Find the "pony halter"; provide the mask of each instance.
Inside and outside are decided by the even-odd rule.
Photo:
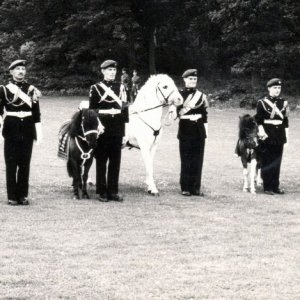
[[[83,119],[81,123],[81,127],[84,137],[81,139],[86,140],[86,136],[90,134],[96,133],[97,134],[97,138],[98,138],[101,132],[101,129],[102,125],[99,119],[100,118],[97,118],[98,124],[98,125],[97,129],[85,131],[84,128],[83,123]]]
[[[175,91],[176,90],[172,90],[169,94],[170,95],[165,96],[163,92],[162,91],[159,86],[157,86],[156,90],[156,94],[158,90],[162,96],[164,100],[163,106],[164,105],[168,105],[168,102],[170,97]]]

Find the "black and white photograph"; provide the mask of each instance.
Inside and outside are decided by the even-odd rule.
[[[0,0],[0,300],[72,299],[127,300],[228,300],[300,300],[300,158],[300,1],[294,0]]]

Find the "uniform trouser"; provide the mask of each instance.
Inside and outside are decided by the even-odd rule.
[[[117,194],[118,192],[119,175],[120,169],[121,157],[122,137],[116,136],[118,137],[100,137],[97,143],[97,146],[95,151],[96,163],[96,194],[102,194],[107,193],[108,195]]]
[[[21,137],[17,138],[6,138],[4,144],[4,152],[6,167],[6,173],[7,195],[8,199],[13,200],[17,200],[21,197],[27,197],[28,195],[29,182],[30,164],[32,152],[33,143],[33,139]]]
[[[197,138],[198,139],[179,139],[179,146],[181,162],[180,185],[182,191],[199,192],[201,187],[201,182],[203,161],[205,145],[205,139],[201,139]]]
[[[276,145],[264,144],[263,150],[261,154],[261,174],[263,181],[264,190],[267,191],[273,191],[279,188],[279,184],[280,170],[283,152],[283,145]]]

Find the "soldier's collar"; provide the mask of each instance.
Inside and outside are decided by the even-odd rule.
[[[195,88],[191,88],[185,87],[184,90],[189,91],[195,91],[197,89]]]
[[[25,79],[21,81],[17,81],[13,79],[8,82],[12,83],[16,85],[20,85],[26,82]]]
[[[114,80],[109,80],[111,81],[105,80],[103,78],[103,82],[109,84],[113,83],[114,82],[116,81]]]

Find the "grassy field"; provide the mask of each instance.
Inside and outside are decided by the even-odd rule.
[[[156,156],[155,171],[160,197],[154,198],[145,193],[143,163],[139,151],[124,149],[120,179],[120,189],[125,198],[123,203],[102,203],[95,200],[72,200],[71,180],[67,175],[65,162],[57,158],[57,135],[60,124],[70,117],[76,109],[81,98],[44,98],[41,103],[45,139],[42,144],[34,149],[32,164],[30,188],[32,202],[29,207],[11,207],[6,204],[5,169],[2,152],[0,160],[0,299],[267,299],[300,299],[299,259],[300,241],[299,227],[300,163],[299,157],[300,141],[299,131],[300,119],[295,112],[291,114],[290,143],[284,154],[281,182],[287,193],[282,196],[266,196],[259,190],[257,195],[242,192],[242,170],[240,161],[233,154],[236,141],[238,117],[243,111],[235,109],[219,110],[213,107],[209,112],[209,138],[206,146],[203,180],[204,198],[183,198],[179,192],[179,165],[178,142],[176,138],[177,123],[165,128],[164,134]],[[90,190],[91,197],[95,197],[95,187]],[[91,172],[95,173],[94,165]]]

